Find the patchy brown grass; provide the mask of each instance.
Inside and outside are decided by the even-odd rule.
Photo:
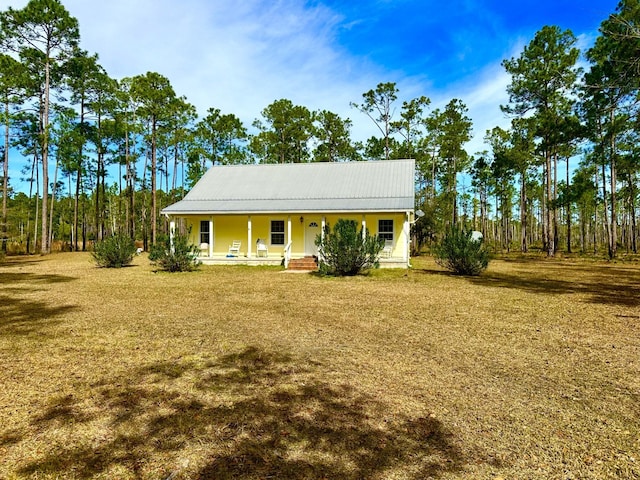
[[[478,278],[458,278],[442,271],[428,258],[415,260],[413,271],[375,271],[371,275],[339,279],[281,273],[278,268],[208,267],[190,274],[155,274],[144,257],[137,258],[135,266],[117,270],[95,268],[86,254],[59,254],[46,257],[8,258],[0,270],[0,478],[247,479],[279,478],[334,479],[534,479],[640,478],[640,265],[523,258],[497,260]]]

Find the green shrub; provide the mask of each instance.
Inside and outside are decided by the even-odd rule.
[[[188,236],[176,233],[173,239],[173,248],[170,237],[166,236],[162,237],[156,245],[152,245],[150,250],[149,257],[152,264],[156,265],[162,270],[170,272],[177,272],[192,271],[198,268],[201,263],[198,259],[199,250],[198,246],[189,243]]]
[[[315,242],[319,250],[319,271],[324,274],[341,276],[348,275],[355,275],[364,270],[371,268],[377,268],[379,264],[379,255],[384,245],[384,241],[374,236],[370,236],[366,231],[364,236],[362,229],[358,230],[357,222],[353,220],[338,219],[331,232],[329,225],[326,224],[324,238],[318,234]]]
[[[448,230],[441,243],[434,248],[434,253],[437,264],[457,274],[477,276],[488,267],[489,260],[489,254],[486,249],[482,240],[477,240],[472,238],[472,231],[457,227],[453,227]]]
[[[94,260],[100,267],[115,268],[119,268],[130,265],[136,252],[135,242],[125,234],[116,234],[106,238],[95,244],[92,254]]]

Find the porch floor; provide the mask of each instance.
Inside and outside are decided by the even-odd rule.
[[[284,258],[280,256],[260,257],[253,256],[249,258],[243,255],[229,257],[225,254],[214,255],[212,256],[198,256],[198,259],[205,265],[239,265],[262,266],[276,266],[283,265]],[[406,260],[400,257],[393,257],[391,258],[382,258],[379,260],[380,264],[380,268],[407,268],[407,264]],[[291,258],[303,258],[302,257],[293,257]]]
[[[241,265],[262,266],[273,265],[277,266],[283,264],[283,257],[279,256],[261,257],[253,256],[249,258],[243,255],[229,257],[226,254],[214,255],[213,256],[203,255],[197,257],[205,265]]]

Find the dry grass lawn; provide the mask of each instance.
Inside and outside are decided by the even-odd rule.
[[[241,267],[206,267],[188,274],[155,273],[144,256],[137,258],[133,267],[113,270],[95,268],[88,254],[61,254],[44,257],[9,258],[0,268],[0,479],[353,479],[640,479],[640,265],[636,262],[611,264],[563,259],[519,258],[495,260],[480,278],[458,278],[442,271],[428,258],[415,259],[413,271],[375,271],[371,275],[337,279],[282,273],[279,268]]]

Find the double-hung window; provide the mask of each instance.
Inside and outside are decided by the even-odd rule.
[[[393,220],[383,219],[378,220],[378,237],[383,240],[388,241],[394,241],[394,227]]]
[[[204,220],[200,221],[200,241],[201,245],[203,243],[210,244],[210,232],[209,228],[210,222],[207,220]]]
[[[271,245],[285,245],[285,224],[284,220],[272,220],[271,222],[270,237],[270,241]]]

